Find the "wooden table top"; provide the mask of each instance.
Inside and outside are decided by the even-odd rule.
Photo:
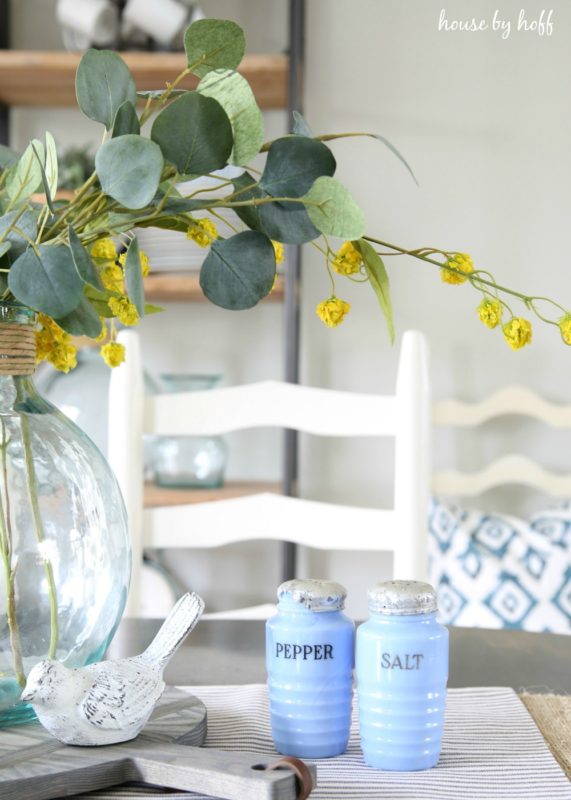
[[[527,632],[514,630],[498,630],[450,628],[450,687],[485,686],[509,686],[517,691],[550,692],[571,694],[571,636]],[[217,620],[202,620],[172,660],[165,673],[166,683],[177,685],[219,685],[261,683],[266,681],[264,650],[265,641],[264,622],[256,620]],[[109,657],[113,658],[133,655],[142,651],[149,643],[160,626],[160,620],[140,619],[124,619],[109,650]]]

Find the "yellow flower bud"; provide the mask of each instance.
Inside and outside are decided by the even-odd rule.
[[[565,344],[571,345],[571,313],[567,313],[561,317],[558,323],[562,339]]]
[[[477,310],[479,318],[484,325],[491,329],[496,328],[501,321],[503,310],[501,302],[495,298],[487,296],[480,303]]]
[[[66,373],[75,368],[77,364],[76,355],[77,352],[75,346],[65,343],[58,343],[53,346],[48,356],[48,361],[59,371]]]
[[[212,242],[218,238],[218,232],[215,224],[209,219],[204,218],[195,221],[188,229],[186,234],[187,238],[194,241],[201,247],[208,247]]]
[[[145,277],[149,274],[150,270],[150,263],[148,255],[143,250],[139,250],[139,257],[141,268],[142,275]],[[124,269],[127,255],[125,252],[120,255],[118,259],[120,264]]]
[[[510,321],[503,326],[503,334],[506,341],[510,347],[514,350],[520,349],[531,342],[532,338],[532,327],[529,321],[520,317],[513,317]]]
[[[468,275],[474,272],[474,267],[472,259],[469,254],[455,253],[452,257],[447,259],[446,266],[467,274],[463,275],[456,272],[452,272],[445,268],[441,269],[441,277],[443,282],[455,285],[464,283],[467,279]]]
[[[117,257],[117,253],[115,245],[112,239],[108,238],[104,238],[95,242],[92,246],[90,252],[93,257],[99,259],[110,261],[114,261]]]
[[[350,275],[358,272],[362,262],[362,257],[360,253],[350,241],[346,241],[337,252],[332,262],[333,269],[339,274],[346,275]]]
[[[323,323],[329,327],[335,327],[341,323],[350,309],[350,304],[334,296],[333,296],[317,305],[316,309],[316,313]]]
[[[100,352],[101,356],[107,365],[112,368],[119,366],[125,359],[125,348],[121,343],[111,342],[101,347]]]
[[[103,269],[100,274],[101,280],[105,288],[111,291],[123,292],[124,286],[123,277],[124,279],[122,268],[115,264],[111,264]]]
[[[115,298],[113,297],[108,300],[108,306],[114,316],[118,318],[120,322],[127,326],[136,325],[139,321],[139,315],[136,307],[127,297]]]
[[[281,264],[284,260],[284,253],[285,253],[283,244],[280,242],[272,240],[272,244],[274,249],[275,255],[276,264]]]

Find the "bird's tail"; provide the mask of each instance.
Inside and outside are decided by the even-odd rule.
[[[154,639],[141,656],[146,661],[163,666],[167,663],[197,623],[204,609],[204,601],[196,593],[188,593],[183,595],[170,612]]]

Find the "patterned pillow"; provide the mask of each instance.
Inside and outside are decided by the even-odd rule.
[[[558,633],[571,633],[571,508],[568,504],[536,514],[527,522],[518,518],[463,509],[432,499],[429,516],[429,579],[438,592],[440,620],[446,624],[491,628],[519,628],[531,631],[546,631]]]

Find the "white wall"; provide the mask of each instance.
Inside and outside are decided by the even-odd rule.
[[[433,246],[470,252],[478,266],[493,271],[499,282],[524,291],[552,296],[564,305],[571,294],[571,276],[568,263],[568,223],[571,207],[570,102],[571,52],[571,7],[567,0],[552,0],[554,35],[547,37],[514,32],[505,41],[496,33],[438,33],[440,9],[446,6],[449,18],[476,16],[490,21],[495,8],[515,25],[522,4],[530,18],[537,14],[537,4],[511,0],[447,3],[437,0],[308,0],[306,91],[306,115],[315,132],[355,130],[381,132],[399,147],[413,166],[421,186],[416,187],[400,164],[374,140],[345,140],[332,145],[339,162],[338,175],[350,186],[366,213],[369,233],[406,247]],[[497,331],[488,332],[476,318],[477,295],[471,288],[442,285],[437,269],[405,258],[388,259],[398,332],[414,326],[426,332],[431,343],[433,396],[475,398],[507,382],[522,382],[563,403],[569,400],[571,351],[561,343],[556,328],[536,323],[533,345],[513,354]],[[170,307],[164,317],[146,320],[142,330],[149,367],[157,369],[221,369],[231,383],[281,375],[281,310],[272,305],[239,316],[199,305]],[[393,390],[397,350],[390,348],[374,295],[365,287],[338,281],[338,294],[353,303],[345,324],[333,331],[324,328],[313,314],[316,303],[328,295],[328,283],[320,260],[309,246],[304,255],[302,364],[306,383],[371,392]],[[390,446],[318,441],[303,446],[302,488],[311,496],[367,503],[390,499]],[[212,2],[204,9],[243,21],[257,50],[281,49],[286,37],[284,0]],[[517,441],[513,425],[487,426],[478,438],[438,438],[438,461],[454,458],[463,467],[475,467],[502,446],[513,447]],[[70,111],[14,113],[15,145],[47,127],[71,142],[96,130]],[[279,458],[268,462],[267,449],[277,440],[262,433],[253,445],[242,440],[233,448],[233,473],[279,473]],[[387,575],[388,564],[342,558],[328,564],[338,579],[347,581],[354,598],[362,598],[364,585]],[[569,440],[532,427],[525,444],[553,468],[569,468]],[[529,506],[528,494],[506,492],[482,499],[490,506]],[[260,586],[260,595],[272,594],[276,577],[248,572],[248,588]],[[232,575],[237,561],[227,560],[223,581],[238,587],[244,577]],[[269,124],[278,132],[284,119],[274,114]],[[317,573],[327,566],[310,560],[307,568]],[[354,602],[351,609],[363,613],[362,599]],[[19,1],[17,16],[31,4]]]

